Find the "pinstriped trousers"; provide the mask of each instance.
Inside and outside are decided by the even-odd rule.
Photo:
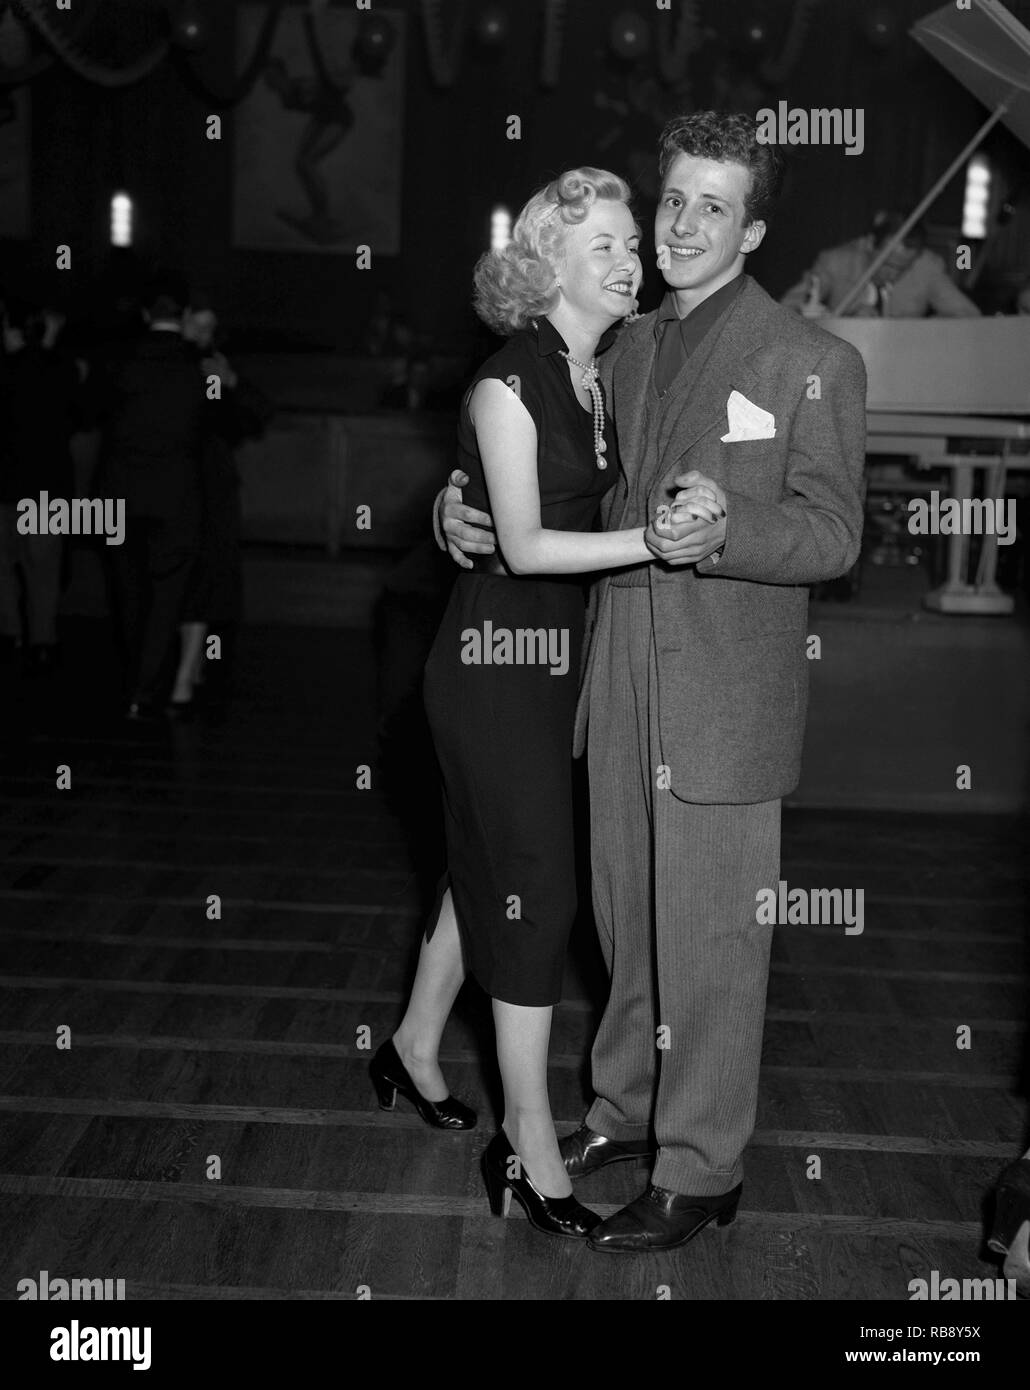
[[[775,887],[779,878],[780,800],[738,806],[685,803],[661,786],[657,686],[649,587],[611,587],[598,623],[589,697],[588,749],[594,913],[612,987],[592,1052],[592,1077],[596,1098],[586,1118],[591,1129],[612,1139],[645,1138],[653,1131],[659,1150],[652,1181],[661,1188],[692,1195],[721,1195],[742,1180],[742,1154],[754,1129],[772,928],[755,922],[758,889]],[[683,740],[704,738],[686,719]]]

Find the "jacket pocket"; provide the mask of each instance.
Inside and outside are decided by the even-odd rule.
[[[713,579],[705,582],[716,583],[729,590],[723,609],[728,635],[735,641],[751,640],[766,634],[795,634],[799,643],[804,640],[809,594],[808,587],[770,585],[747,581]]]
[[[675,478],[687,472],[696,470],[727,489],[763,501],[779,501],[783,498],[788,454],[784,440],[778,436],[771,439],[737,441],[730,444],[721,443],[714,431],[704,448],[693,447],[671,469],[667,469],[650,498],[652,515],[656,503],[670,501],[677,488]]]
[[[777,502],[783,498],[788,454],[782,439],[778,438],[741,441],[727,444],[720,443],[718,456],[713,465],[713,476],[726,488],[757,500]]]

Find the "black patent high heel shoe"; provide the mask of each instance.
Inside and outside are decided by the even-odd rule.
[[[398,1054],[391,1038],[380,1047],[370,1063],[369,1072],[379,1100],[380,1110],[393,1110],[398,1092],[410,1101],[426,1123],[436,1128],[455,1131],[473,1129],[477,1122],[476,1113],[451,1095],[440,1102],[429,1101],[418,1091]]]
[[[996,1192],[995,1213],[988,1245],[991,1250],[1006,1256],[1003,1268],[1004,1277],[1015,1279],[1018,1296],[1030,1299],[1030,1158],[1023,1158],[1010,1165],[1001,1175]]]
[[[573,1194],[562,1198],[549,1197],[540,1193],[521,1169],[521,1163],[502,1129],[491,1141],[483,1155],[482,1165],[491,1211],[496,1216],[507,1216],[512,1196],[516,1197],[522,1205],[531,1224],[544,1234],[584,1239],[603,1220],[599,1215],[580,1204]],[[508,1176],[513,1170],[521,1174],[517,1177]]]

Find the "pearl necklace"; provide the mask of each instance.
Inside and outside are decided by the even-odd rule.
[[[588,389],[591,395],[593,407],[593,426],[595,455],[598,469],[604,469],[608,466],[604,456],[607,447],[603,436],[604,422],[604,405],[602,392],[599,384],[595,358],[590,364],[584,364],[565,350],[560,349],[559,354],[572,364],[582,369],[584,373],[581,384]]]

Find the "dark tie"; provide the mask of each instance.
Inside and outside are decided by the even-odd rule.
[[[663,395],[674,380],[685,359],[680,331],[679,319],[673,318],[664,322],[660,339],[655,368],[655,384],[659,395]]]

